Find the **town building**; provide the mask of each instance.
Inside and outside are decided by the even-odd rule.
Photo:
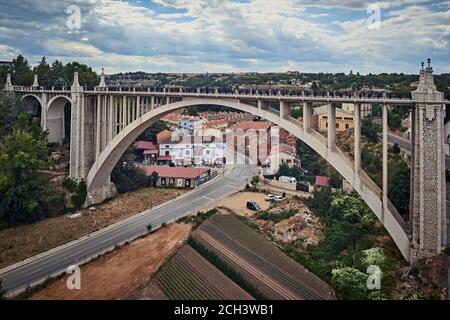
[[[167,132],[158,137],[159,154],[158,163],[161,161],[171,162],[176,166],[199,165],[223,165],[225,162],[226,150],[226,143],[223,136],[219,138],[212,136],[203,136],[183,135],[179,137],[181,139],[173,140],[171,131],[170,136]],[[175,133],[174,138],[178,135]]]
[[[313,108],[312,125],[313,129],[325,133],[328,131],[328,106],[326,105],[324,106]],[[338,134],[343,132],[354,127],[354,114],[343,110],[339,108],[336,108],[336,133]]]
[[[157,186],[162,187],[191,188],[194,188],[206,182],[212,178],[212,172],[210,168],[197,167],[197,168],[174,167],[166,166],[143,166],[143,171],[147,176],[151,176],[154,171],[158,174],[158,179],[156,183]]]
[[[189,117],[184,117],[182,118],[181,118],[178,124],[178,127],[182,129],[186,130],[190,132],[194,130],[194,128],[202,126],[203,121],[202,120]]]
[[[364,119],[371,115],[372,111],[372,105],[370,104],[361,104],[360,109],[361,120],[362,119]],[[354,114],[355,110],[355,105],[352,103],[342,103],[342,110],[350,113]]]
[[[144,163],[146,165],[148,165],[156,163],[157,158],[159,154],[159,151],[158,146],[151,142],[147,141],[136,141],[133,146],[134,146],[135,153],[136,157],[136,161]]]

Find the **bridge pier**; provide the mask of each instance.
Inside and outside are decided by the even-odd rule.
[[[429,60],[427,68],[421,70],[419,83],[417,90],[413,92],[413,98],[416,102],[412,112],[412,163],[411,186],[411,210],[412,240],[411,261],[441,253],[443,247],[447,245],[446,185],[445,176],[444,137],[444,128],[445,106],[435,101],[443,101],[443,93],[438,92],[434,84],[433,72]]]
[[[328,105],[328,114],[327,125],[328,123],[327,132],[328,150],[333,151],[335,150],[336,144],[336,106],[333,102]]]

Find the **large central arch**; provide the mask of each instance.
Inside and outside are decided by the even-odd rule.
[[[262,108],[231,99],[211,98],[184,98],[183,100],[158,107],[146,113],[120,131],[101,153],[89,171],[87,178],[87,185],[89,190],[104,186],[108,183],[111,172],[119,159],[133,141],[147,128],[164,116],[178,109],[196,105],[218,105],[232,108],[247,112],[268,120],[289,132],[306,143],[333,166],[356,190],[386,228],[404,257],[409,262],[410,240],[405,230],[404,222],[398,214],[394,207],[383,208],[380,188],[362,171],[355,175],[353,162],[346,157],[339,149],[333,151],[327,147],[327,139],[315,131],[304,132],[302,123],[290,117],[283,117],[275,110]]]

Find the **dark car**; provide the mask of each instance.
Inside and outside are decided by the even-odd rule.
[[[246,205],[247,208],[251,210],[257,211],[261,209],[259,205],[255,202],[253,201],[248,201]]]

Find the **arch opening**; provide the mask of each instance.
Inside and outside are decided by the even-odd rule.
[[[46,128],[48,131],[48,141],[57,143],[62,144],[66,141],[69,140],[71,127],[70,119],[71,115],[71,100],[63,96],[59,96],[52,99],[49,103],[47,111],[46,120]]]
[[[24,105],[25,109],[25,112],[29,114],[32,117],[38,119],[38,123],[44,128],[43,122],[43,110],[41,100],[37,97],[33,95],[26,95],[22,97],[22,101]]]
[[[107,184],[112,170],[119,159],[129,145],[147,128],[166,115],[176,110],[195,105],[219,105],[247,112],[269,121],[289,132],[304,142],[314,150],[332,166],[338,171],[340,175],[350,183],[380,220],[394,240],[405,259],[409,261],[410,239],[405,230],[404,223],[398,220],[398,213],[392,208],[383,208],[381,197],[381,189],[363,172],[355,175],[353,161],[347,158],[339,149],[332,151],[327,147],[326,138],[314,131],[304,134],[302,122],[288,117],[280,117],[279,113],[269,108],[261,108],[229,99],[207,98],[188,98],[183,100],[161,106],[149,111],[136,121],[130,124],[121,131],[101,153],[90,169],[87,178],[88,189],[93,190]]]

